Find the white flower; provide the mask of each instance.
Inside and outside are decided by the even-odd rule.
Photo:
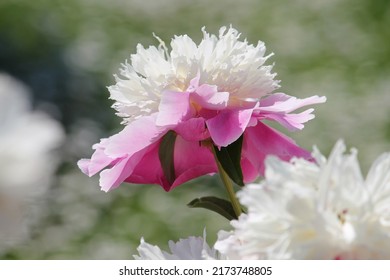
[[[37,206],[48,188],[58,161],[57,156],[52,150],[60,146],[63,138],[63,132],[60,125],[43,113],[32,111],[27,89],[17,81],[9,76],[0,73],[0,253],[26,238],[30,227],[35,221],[37,217]]]
[[[141,260],[201,260],[222,258],[219,254],[206,243],[205,232],[203,237],[196,237],[192,236],[185,239],[181,239],[177,242],[169,241],[170,253],[162,250],[157,246],[145,242],[143,238],[141,239],[141,243],[137,249],[139,254],[140,255],[133,255],[134,259]]]
[[[162,40],[156,37],[160,43],[159,47],[151,46],[146,49],[141,45],[137,45],[137,53],[131,56],[131,63],[123,64],[120,73],[122,78],[116,76],[116,84],[109,87],[111,98],[116,101],[113,106],[118,112],[119,116],[124,117],[125,123],[144,115],[149,115],[158,111],[161,96],[165,90],[184,91],[189,87],[190,81],[199,75],[201,84],[217,85],[219,92],[230,92],[230,103],[234,105],[246,100],[257,100],[279,87],[279,81],[272,80],[276,74],[271,73],[272,65],[264,66],[264,62],[273,54],[264,57],[266,49],[263,42],[259,41],[257,45],[248,44],[246,40],[239,41],[240,34],[233,28],[222,27],[219,32],[219,36],[211,35],[203,29],[203,38],[198,46],[188,35],[177,36],[171,40],[171,51],[169,52]]]
[[[349,154],[344,154],[346,148],[340,140],[335,146],[327,161],[316,149],[313,154],[318,164],[296,159],[289,163],[280,160],[274,157],[267,158],[265,179],[262,183],[248,185],[238,194],[241,202],[249,211],[231,224],[235,229],[231,232],[220,231],[215,248],[232,259],[390,259],[390,153],[383,154],[373,164],[366,178],[362,176],[356,156],[358,152],[354,150]]]

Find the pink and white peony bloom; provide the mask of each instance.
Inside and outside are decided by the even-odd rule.
[[[109,87],[111,98],[115,100],[114,107],[124,119],[125,128],[117,134],[101,141],[93,147],[95,152],[90,159],[79,160],[79,167],[85,174],[92,176],[100,172],[100,185],[105,192],[117,187],[123,182],[146,184],[159,184],[167,191],[187,181],[203,175],[217,173],[217,168],[210,146],[225,147],[233,143],[243,135],[243,142],[241,164],[245,182],[251,182],[264,171],[264,159],[269,153],[288,161],[292,156],[310,158],[310,153],[296,145],[294,141],[262,122],[264,120],[276,121],[290,130],[302,129],[304,123],[313,118],[312,108],[296,114],[292,112],[304,106],[325,102],[325,97],[314,96],[309,98],[300,99],[281,93],[271,93],[279,87],[279,81],[274,80],[275,74],[271,73],[272,65],[263,65],[270,55],[265,56],[265,46],[261,41],[255,46],[239,39],[240,35],[236,29],[222,27],[218,36],[208,34],[203,28],[203,38],[198,46],[187,35],[177,36],[171,40],[171,52],[159,38],[160,46],[146,49],[142,45],[137,45],[137,53],[131,56],[131,64],[126,62],[121,69],[121,78],[116,76],[116,85]],[[174,165],[174,176],[166,179],[159,158],[159,149],[164,137],[170,130],[175,136],[173,161]]]
[[[317,163],[310,162],[300,159],[294,159],[290,162],[284,162],[275,157],[268,157],[266,163],[265,180],[259,184],[248,184],[238,194],[241,203],[248,208],[248,213],[231,222],[234,230],[230,232],[220,231],[214,248],[231,259],[390,259],[390,153],[385,153],[376,160],[369,171],[365,180],[362,176],[356,156],[356,150],[352,150],[351,154],[344,154],[346,148],[341,140],[335,146],[327,161],[316,149],[313,154]]]

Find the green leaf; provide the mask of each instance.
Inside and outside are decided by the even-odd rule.
[[[222,147],[219,151],[218,147],[214,146],[214,150],[218,160],[221,164],[223,168],[231,179],[240,186],[244,186],[243,175],[240,162],[241,160],[241,154],[243,139],[243,135],[241,135],[236,141],[226,147]]]
[[[176,178],[175,174],[174,163],[174,147],[177,134],[174,131],[170,130],[163,136],[159,147],[159,159],[165,176],[169,184],[173,184]]]
[[[238,218],[235,213],[233,208],[231,202],[220,198],[210,196],[206,197],[197,198],[188,203],[187,205],[191,208],[204,208],[215,212],[218,213],[223,216],[229,220],[237,219]]]

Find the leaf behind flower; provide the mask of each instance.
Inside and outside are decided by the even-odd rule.
[[[202,208],[210,210],[215,212],[223,216],[229,220],[237,219],[238,218],[236,214],[230,201],[223,199],[211,196],[207,196],[207,197],[196,198],[186,205],[192,208]]]
[[[223,168],[228,175],[234,182],[240,186],[244,186],[242,169],[241,166],[241,153],[243,141],[243,134],[237,140],[226,147],[221,147],[219,150],[215,145],[214,148],[215,154],[218,160],[221,164]]]
[[[163,136],[159,147],[159,159],[165,176],[170,185],[172,185],[176,178],[174,164],[174,148],[177,134],[174,131],[170,130]]]

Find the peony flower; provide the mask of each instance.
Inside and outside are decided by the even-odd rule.
[[[139,260],[200,260],[219,259],[224,258],[219,254],[206,243],[205,238],[205,232],[203,237],[196,237],[192,236],[185,239],[181,239],[177,242],[169,241],[169,245],[170,253],[162,250],[157,246],[146,243],[142,237],[141,243],[137,249],[139,255],[133,255],[134,259]]]
[[[31,102],[28,97],[28,89],[18,81],[5,74],[0,74],[0,254],[28,238],[30,228],[40,217],[40,206],[43,198],[49,187],[58,163],[58,155],[52,151],[60,146],[64,137],[63,131],[60,125],[42,112],[32,111]]]
[[[79,167],[85,174],[92,176],[100,172],[100,185],[105,192],[119,186],[123,182],[146,184],[159,184],[167,191],[187,181],[203,175],[217,173],[217,168],[210,144],[220,148],[227,147],[243,136],[241,163],[244,183],[252,181],[262,173],[264,168],[263,159],[269,154],[276,155],[285,160],[289,160],[293,156],[310,158],[310,153],[296,145],[294,141],[262,122],[264,120],[276,121],[291,130],[302,129],[304,123],[313,118],[312,108],[296,114],[292,112],[304,106],[325,102],[325,97],[316,96],[300,99],[281,93],[271,93],[279,87],[279,81],[274,80],[275,74],[271,73],[272,65],[263,65],[270,55],[265,56],[265,46],[261,41],[255,46],[239,40],[240,35],[236,29],[222,27],[219,32],[219,36],[210,35],[203,28],[203,38],[198,46],[187,35],[177,36],[171,41],[171,52],[161,39],[159,48],[152,46],[146,49],[142,45],[137,45],[137,53],[131,56],[131,65],[126,61],[121,70],[121,78],[116,76],[116,84],[108,88],[114,101],[114,107],[126,126],[121,132],[103,140],[92,148],[96,150],[90,159],[79,160]],[[169,175],[160,162],[159,152],[170,150],[163,145],[173,145],[172,157],[173,167]]]
[[[346,148],[340,140],[335,146],[327,161],[316,149],[313,154],[317,163],[310,162],[300,159],[294,159],[290,162],[284,162],[273,156],[267,157],[265,179],[261,184],[250,184],[237,193],[241,203],[248,208],[248,212],[231,222],[234,230],[230,232],[221,231],[215,245],[216,249],[231,259],[390,259],[390,153],[383,154],[374,162],[365,180],[362,176],[354,149],[350,154],[344,154]]]

